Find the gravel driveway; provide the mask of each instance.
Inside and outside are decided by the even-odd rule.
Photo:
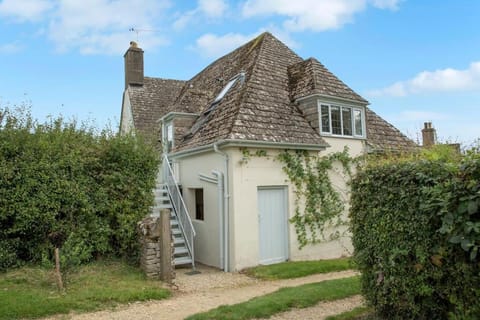
[[[133,303],[120,306],[113,310],[107,310],[90,313],[64,315],[48,318],[49,319],[68,319],[81,320],[98,319],[133,320],[137,319],[146,320],[150,319],[165,320],[183,319],[188,316],[196,313],[206,311],[224,304],[233,304],[245,301],[257,296],[265,295],[283,287],[293,286],[320,281],[354,276],[359,273],[352,271],[346,271],[323,274],[318,274],[300,278],[270,281],[254,279],[239,273],[225,273],[213,268],[198,266],[200,274],[188,275],[189,269],[177,269],[176,287],[172,291],[172,297],[168,299],[155,301]],[[271,319],[308,319],[308,310],[320,320],[318,309],[333,310],[335,314],[351,309],[362,303],[359,296],[347,299],[325,303],[321,303],[311,308],[295,310],[280,314]],[[331,311],[324,316],[332,315]],[[302,314],[303,316],[295,317]]]

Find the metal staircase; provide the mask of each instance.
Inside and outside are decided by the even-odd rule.
[[[155,205],[152,211],[152,215],[158,216],[161,209],[170,209],[170,217],[171,231],[173,236],[174,250],[174,257],[173,259],[175,266],[191,264],[193,269],[195,269],[194,252],[194,247],[193,240],[195,235],[195,231],[178,186],[174,177],[172,169],[166,156],[163,158],[162,170],[162,176],[158,177],[155,192]]]

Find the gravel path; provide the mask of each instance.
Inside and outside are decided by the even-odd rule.
[[[303,284],[354,276],[359,273],[352,271],[346,271],[323,274],[318,274],[300,278],[271,281],[258,280],[239,273],[225,273],[212,268],[201,266],[199,268],[200,274],[192,275],[186,275],[191,270],[185,269],[177,270],[176,289],[172,291],[173,295],[170,299],[129,304],[114,309],[82,314],[72,314],[49,318],[47,319],[71,319],[78,320],[97,319],[133,320],[137,319],[146,320],[150,319],[165,320],[183,319],[188,316],[196,313],[206,311],[224,304],[233,304],[245,301],[257,296],[265,295],[282,287],[295,286]],[[341,306],[349,304],[340,300],[338,304],[339,309],[337,313],[342,312]],[[328,308],[337,308],[332,301]],[[298,319],[296,318],[277,318],[281,319]],[[312,308],[322,308],[318,305]],[[294,313],[301,312],[297,309]],[[301,317],[300,319],[308,319]]]
[[[364,301],[363,300],[362,296],[358,295],[344,299],[326,302],[321,302],[316,305],[312,307],[300,309],[293,309],[289,311],[275,315],[269,318],[269,320],[317,320],[324,319],[329,316],[336,315],[353,309],[362,305]]]

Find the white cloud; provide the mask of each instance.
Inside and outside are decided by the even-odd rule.
[[[200,52],[204,56],[211,58],[218,57],[227,53],[252,39],[260,33],[249,35],[244,35],[236,33],[229,33],[222,36],[218,36],[209,32],[208,34],[205,34],[196,40],[195,50]]]
[[[198,4],[196,8],[192,10],[186,12],[181,15],[173,24],[174,29],[179,30],[183,29],[189,24],[196,19],[203,16],[208,19],[218,19],[224,16],[227,10],[228,10],[228,6],[225,0],[198,0]]]
[[[49,26],[49,38],[55,43],[58,50],[65,51],[76,49],[85,54],[119,54],[126,50],[130,40],[137,37],[128,30],[133,27],[140,31],[139,43],[142,48],[152,48],[165,42],[164,38],[154,29],[155,21],[168,5],[168,1],[142,0],[85,0],[81,1],[73,0],[63,0],[59,5],[54,17]]]
[[[22,21],[34,21],[42,19],[47,12],[52,9],[54,5],[52,1],[48,0],[3,0],[0,4],[0,16],[9,17],[15,20]]]
[[[345,24],[351,22],[355,14],[364,10],[370,4],[381,9],[396,9],[400,0],[374,0],[370,1],[364,0],[339,0],[335,1],[327,0],[247,0],[242,7],[242,13],[244,17],[249,17],[267,15],[276,15],[289,17],[284,22],[284,27],[290,31],[302,31],[306,30],[321,31],[340,28]]]
[[[411,79],[397,82],[390,86],[380,89],[370,91],[368,94],[372,96],[405,96],[409,95],[436,92],[452,92],[459,91],[480,90],[480,61],[471,63],[467,69],[460,70],[449,68],[432,71],[423,71],[421,72]]]
[[[198,9],[208,17],[220,17],[224,14],[227,9],[227,4],[223,1],[225,0],[199,0],[198,3]]]
[[[279,29],[272,25],[267,28],[261,28],[256,32],[251,34],[245,35],[237,33],[230,33],[223,35],[218,35],[211,33],[204,34],[196,40],[196,45],[189,48],[196,51],[203,56],[209,58],[217,58],[235,49],[253,39],[262,33],[267,31],[270,32],[281,41],[291,48],[299,47],[299,44],[291,38],[289,33]]]
[[[16,53],[23,50],[23,46],[20,43],[16,42],[11,42],[13,43],[9,43],[1,45],[0,46],[0,54],[11,54]]]

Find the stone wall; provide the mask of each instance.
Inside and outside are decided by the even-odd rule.
[[[139,237],[141,254],[140,263],[141,268],[149,278],[162,280],[168,282],[172,282],[175,276],[173,261],[173,240],[170,228],[170,214],[169,210],[162,210],[160,217],[148,217],[139,222],[137,228]]]

